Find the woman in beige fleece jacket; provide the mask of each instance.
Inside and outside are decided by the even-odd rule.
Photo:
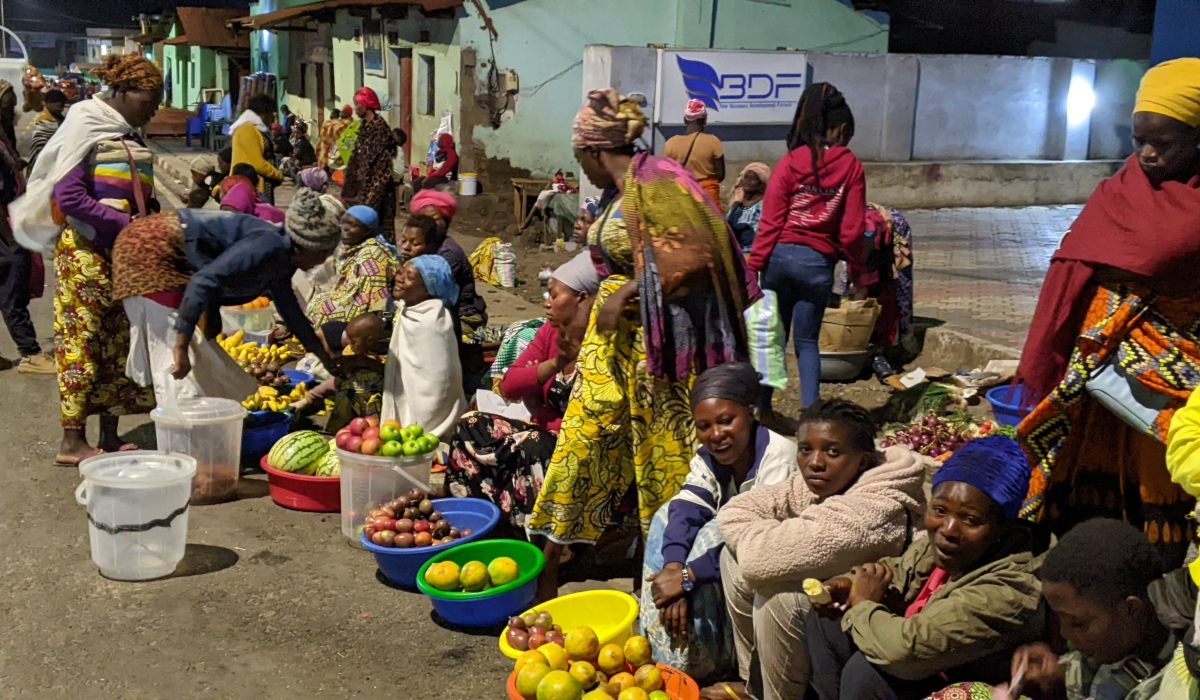
[[[874,443],[875,425],[866,409],[847,401],[833,400],[812,405],[802,413],[798,435],[799,473],[778,484],[736,496],[718,514],[718,526],[726,544],[720,565],[728,608],[734,624],[739,673],[752,697],[768,700],[802,697],[809,680],[810,666],[804,642],[803,619],[810,605],[800,586],[805,578],[825,579],[863,563],[902,553],[910,541],[924,511],[923,464],[918,455],[899,445],[878,453]],[[745,690],[730,687],[745,698]]]

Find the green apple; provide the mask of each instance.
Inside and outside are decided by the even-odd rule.
[[[407,440],[420,438],[424,433],[423,428],[417,424],[413,424],[403,428],[402,433]]]
[[[402,429],[397,425],[390,421],[380,426],[379,431],[380,439],[385,442],[394,441],[403,441]]]
[[[420,444],[422,453],[434,452],[439,446],[440,442],[436,436],[428,434],[423,435],[417,440]]]
[[[405,440],[402,447],[404,456],[414,456],[422,453],[422,445],[416,440]]]
[[[389,457],[394,457],[403,454],[403,446],[401,442],[395,439],[384,442],[380,450],[380,454]]]

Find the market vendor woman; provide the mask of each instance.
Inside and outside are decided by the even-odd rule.
[[[304,346],[335,374],[335,365],[318,338],[292,290],[290,280],[297,269],[308,270],[324,262],[341,240],[340,205],[333,199],[302,187],[293,200],[282,227],[242,213],[187,210],[137,219],[120,234],[113,249],[113,299],[123,301],[128,314],[144,332],[147,347],[140,348],[150,367],[137,367],[140,342],[133,345],[127,372],[145,386],[170,371],[178,381],[187,377],[193,368],[189,350],[200,317],[207,315],[205,334],[213,338],[220,330],[219,306],[246,302],[263,295],[271,297],[280,316]],[[154,348],[173,347],[169,360]]]

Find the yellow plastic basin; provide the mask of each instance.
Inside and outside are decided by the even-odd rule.
[[[613,590],[590,590],[562,596],[524,612],[547,612],[553,617],[553,623],[561,627],[564,634],[580,626],[589,626],[594,630],[602,646],[611,643],[622,645],[632,634],[633,623],[637,619],[639,607],[637,600],[625,593]],[[507,625],[499,636],[499,647],[503,654],[512,659],[518,658],[522,652],[513,648],[507,643],[506,634],[508,630]]]

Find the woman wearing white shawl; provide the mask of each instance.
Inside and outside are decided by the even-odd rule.
[[[465,411],[466,402],[462,386],[462,373],[451,310],[457,300],[459,292],[448,263],[438,255],[421,255],[409,260],[396,277],[393,297],[398,301],[385,369],[385,385],[381,420],[397,420],[403,426],[418,424],[427,432],[447,441],[452,436],[459,417]]]
[[[58,371],[63,439],[55,464],[74,467],[81,459],[101,451],[123,449],[117,430],[117,416],[148,411],[154,405],[153,394],[126,379],[124,371],[129,339],[128,321],[121,305],[112,303],[111,246],[117,235],[153,196],[152,157],[133,133],[153,117],[162,99],[162,74],[155,65],[138,55],[112,55],[96,73],[108,84],[108,93],[76,104],[39,156],[28,181],[25,194],[9,206],[16,241],[28,249],[54,254],[56,271],[55,304],[55,355]],[[100,415],[99,450],[86,443],[87,416]]]

